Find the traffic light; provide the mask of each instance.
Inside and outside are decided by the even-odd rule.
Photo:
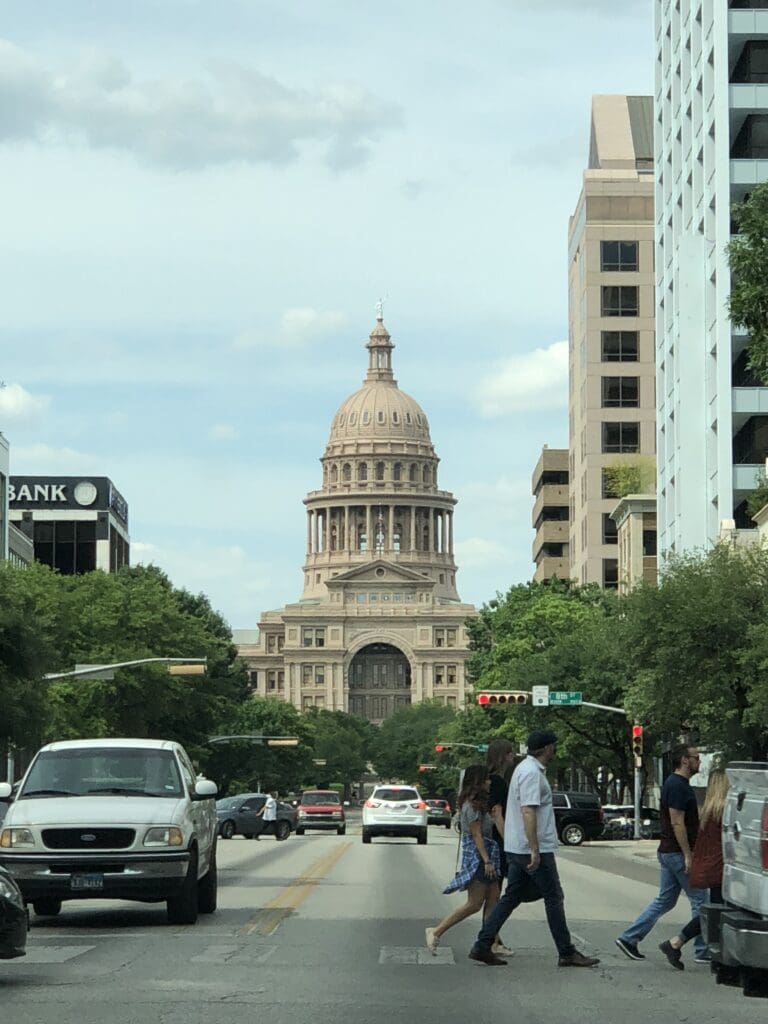
[[[183,676],[204,675],[207,671],[207,667],[204,663],[182,664],[169,664],[167,668],[168,674],[175,676]]]
[[[418,766],[418,771],[421,773],[434,770],[437,770],[437,766],[430,764],[422,764]]]
[[[528,703],[530,693],[523,691],[512,691],[495,690],[491,691],[484,691],[477,694],[476,699],[478,705],[483,706],[510,705],[520,705]]]
[[[446,744],[436,744],[434,748],[435,752],[440,753],[444,752],[446,748]]]
[[[643,726],[638,724],[632,725],[632,751],[637,763],[641,761],[643,756]]]

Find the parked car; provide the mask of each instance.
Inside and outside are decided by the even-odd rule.
[[[265,824],[262,815],[257,814],[266,803],[266,794],[252,793],[226,797],[216,802],[217,827],[221,839],[232,839],[236,834],[252,840],[263,832]],[[287,803],[278,800],[277,807],[277,815],[274,834],[276,840],[284,842],[296,828],[296,809]]]
[[[451,808],[449,802],[443,799],[430,799],[425,800],[428,810],[428,816],[427,820],[428,824],[434,824],[441,825],[449,829],[451,828],[452,817]]]
[[[51,743],[40,750],[33,759],[0,829],[0,865],[5,867],[37,914],[47,916],[59,914],[64,900],[90,898],[166,902],[170,924],[194,924],[199,914],[215,912],[217,899],[215,783],[197,778],[186,751],[176,742],[144,739],[95,739]],[[9,798],[10,786],[1,783],[0,800]]]
[[[0,960],[14,959],[25,955],[28,929],[28,912],[21,891],[11,876],[4,868],[0,868]]]
[[[422,799],[416,788],[408,786],[382,785],[375,788],[363,807],[362,822],[362,842],[368,845],[375,836],[409,836],[417,839],[418,845],[426,845],[428,841],[428,811],[426,802]]]
[[[603,810],[598,795],[593,793],[554,791],[553,796],[553,804],[557,829],[560,839],[565,845],[574,846],[580,845],[585,839],[592,840],[600,837],[604,828]]]
[[[303,835],[306,830],[336,830],[338,835],[344,835],[346,831],[346,817],[339,793],[333,790],[307,790],[302,795],[298,810],[297,835]]]
[[[703,934],[712,955],[712,969],[719,983],[741,986],[744,995],[768,997],[768,762],[732,762],[727,768],[730,786],[723,819],[723,904],[704,904],[701,913]]]
[[[604,805],[603,809],[605,822],[601,838],[608,839],[634,839],[634,805]],[[645,839],[652,839],[659,838],[661,833],[660,813],[657,809],[648,807],[641,807],[641,837]]]

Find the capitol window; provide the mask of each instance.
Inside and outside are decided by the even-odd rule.
[[[370,421],[370,412],[366,410],[366,411],[363,412],[362,417],[362,423],[367,425]]]
[[[375,466],[375,479],[378,481],[384,481],[385,466],[384,462],[377,462]]]
[[[349,463],[344,463],[342,471],[342,477],[345,482],[351,481],[351,467]]]
[[[343,426],[345,422],[346,416],[345,414],[341,414],[339,418],[339,426]]]
[[[393,411],[392,416],[392,422],[396,424],[400,423],[399,422],[399,414],[395,411]]]
[[[379,424],[384,424],[385,422],[385,414],[382,410],[377,413],[377,420]]]
[[[349,417],[349,422],[350,426],[354,426],[356,424],[357,420],[357,413],[351,413]]]
[[[417,478],[417,464],[412,463],[409,468],[409,482],[415,482]]]
[[[325,627],[302,627],[302,647],[324,647],[326,634]]]
[[[394,464],[393,471],[393,481],[400,481],[402,474],[402,464],[398,462]]]
[[[358,469],[358,479],[365,482],[368,478],[368,470],[367,463],[364,462],[359,464]]]

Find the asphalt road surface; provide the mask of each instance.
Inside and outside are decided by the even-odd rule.
[[[463,899],[440,894],[455,867],[456,835],[432,826],[426,848],[410,840],[379,839],[364,847],[355,823],[344,837],[321,832],[283,842],[235,840],[219,843],[220,884],[218,912],[187,928],[166,925],[164,906],[109,902],[71,902],[57,918],[34,918],[27,958],[0,964],[0,1019],[17,1024],[219,1024],[240,1020],[276,1024],[376,1024],[394,1020],[424,1024],[497,1021],[518,1024],[648,1024],[672,1022],[766,1024],[768,1001],[744,999],[740,990],[716,986],[708,968],[694,965],[688,948],[686,972],[672,971],[656,947],[687,919],[684,902],[644,942],[647,962],[628,961],[613,944],[617,933],[654,896],[656,873],[652,844],[596,844],[560,851],[559,860],[569,922],[578,947],[603,959],[595,970],[559,968],[540,903],[521,907],[504,928],[504,940],[517,951],[507,967],[490,968],[466,959],[479,921],[470,918],[445,935],[437,958],[424,949],[424,929]]]

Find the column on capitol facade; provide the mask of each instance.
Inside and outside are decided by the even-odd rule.
[[[362,387],[342,403],[333,419],[329,439],[322,457],[322,487],[306,495],[307,531],[303,592],[296,603],[261,616],[258,642],[240,644],[241,655],[247,659],[257,692],[293,702],[299,709],[318,708],[346,711],[379,723],[406,704],[434,698],[457,708],[464,706],[468,640],[465,624],[477,611],[460,600],[456,587],[453,527],[455,496],[437,486],[439,460],[432,443],[427,416],[415,400],[399,389],[392,370],[393,343],[380,315],[367,343],[368,369]]]

